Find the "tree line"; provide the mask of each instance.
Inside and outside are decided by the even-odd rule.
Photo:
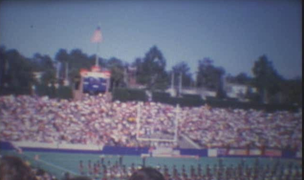
[[[228,75],[224,68],[216,65],[211,58],[205,58],[198,60],[198,65],[195,73],[191,73],[186,60],[176,63],[169,72],[166,69],[166,59],[157,46],[152,46],[142,58],[136,58],[133,62],[129,63],[121,59],[114,57],[107,59],[100,57],[98,59],[99,64],[102,68],[106,68],[111,71],[111,89],[127,86],[125,79],[127,67],[132,67],[136,68],[136,80],[138,84],[143,85],[148,89],[152,91],[157,90],[164,90],[173,85],[177,87],[180,81],[183,87],[190,88],[204,88],[210,90],[216,91],[219,98],[225,98],[226,96],[223,86],[223,81],[257,87],[258,92],[255,96],[251,91],[245,94],[252,100],[259,101],[263,101],[265,97],[272,98],[279,94],[284,98],[284,103],[295,103],[302,104],[302,78],[286,79],[281,76],[267,56],[263,55],[257,58],[252,67],[253,78],[243,72],[235,76]],[[39,53],[34,54],[33,57],[25,57],[14,49],[6,49],[3,45],[0,48],[0,89],[9,89],[14,93],[30,93],[33,85],[40,84],[51,86],[57,85],[62,86],[65,79],[69,80],[72,85],[81,78],[79,73],[82,68],[90,69],[95,63],[95,55],[89,55],[83,52],[79,49],[74,49],[69,52],[65,49],[59,49],[54,59],[47,55],[43,55]],[[42,72],[41,82],[37,82],[32,72]]]

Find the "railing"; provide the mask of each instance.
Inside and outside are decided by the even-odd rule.
[[[97,146],[91,146],[79,144],[78,145],[72,144],[66,144],[63,146],[58,146],[58,144],[44,143],[14,142],[13,143],[0,141],[0,150],[13,150],[17,147],[25,151],[32,151],[55,152],[80,153],[95,154],[100,154],[123,155],[136,155],[149,154],[149,147],[125,147],[103,146],[105,147]],[[174,148],[174,150],[180,151],[180,155],[190,156],[209,157],[270,157],[279,158],[302,159],[302,151],[296,151],[273,149],[267,149],[263,152],[259,149],[230,149],[228,150],[223,148],[205,149],[186,149]]]

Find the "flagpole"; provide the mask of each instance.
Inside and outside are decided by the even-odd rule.
[[[67,85],[68,87],[69,83],[68,75],[69,71],[68,62],[66,62],[66,66],[65,79],[65,85]]]
[[[171,88],[173,91],[174,87],[174,71],[172,71],[171,80]]]
[[[57,70],[56,75],[57,81],[59,78],[59,72],[60,66],[60,62],[57,61],[56,67],[57,65],[56,70]]]
[[[99,66],[98,60],[98,56],[99,46],[100,43],[98,41],[97,46],[96,58],[95,65],[98,66]]]
[[[179,80],[179,92],[178,96],[181,97],[182,89],[182,73],[180,73]]]

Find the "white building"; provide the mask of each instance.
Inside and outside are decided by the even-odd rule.
[[[234,98],[235,98],[242,101],[246,101],[245,96],[248,90],[249,90],[253,93],[257,93],[257,88],[253,87],[249,85],[245,85],[232,83],[228,83],[226,82],[224,86],[224,89],[226,93],[227,97]]]
[[[36,80],[40,83],[41,82],[41,78],[43,74],[43,72],[33,72],[33,75]]]
[[[181,94],[189,94],[196,95],[196,94],[201,96],[203,98],[201,99],[206,99],[207,96],[212,97],[216,97],[216,91],[206,90],[208,89],[202,88],[182,88],[181,90]],[[171,97],[175,97],[177,94],[177,89],[174,89],[170,88],[165,91],[168,93],[170,93]]]

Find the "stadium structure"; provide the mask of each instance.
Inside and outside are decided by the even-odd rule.
[[[164,109],[160,108],[151,108],[148,104],[144,104],[139,102],[133,102],[131,113],[135,114],[135,118],[127,118],[127,122],[118,125],[112,132],[123,131],[122,126],[131,124],[135,127],[134,132],[136,140],[139,144],[131,146],[91,143],[70,143],[58,140],[52,143],[33,141],[17,141],[1,138],[1,155],[12,155],[20,157],[34,168],[43,169],[53,175],[58,179],[61,179],[68,174],[75,176],[85,175],[94,179],[109,179],[126,180],[137,169],[146,166],[154,167],[163,173],[167,179],[204,179],[202,180],[221,179],[233,180],[250,179],[263,180],[275,178],[280,179],[301,179],[302,175],[302,152],[270,148],[263,149],[255,148],[251,149],[243,148],[233,148],[217,147],[203,148],[184,134],[181,129],[182,117],[182,110],[179,106],[173,107],[169,110],[168,120],[155,115]],[[164,130],[156,124],[153,124],[154,121],[160,121],[165,123],[166,127],[171,127]],[[127,103],[117,103],[110,106],[121,105],[122,109],[126,109]],[[86,98],[91,98],[92,103],[100,96],[86,96]],[[2,113],[1,118],[9,117]],[[115,119],[108,119],[104,121],[115,121]],[[44,115],[49,117],[52,113]],[[154,102],[152,107],[156,106]],[[115,138],[111,134],[108,135]]]

